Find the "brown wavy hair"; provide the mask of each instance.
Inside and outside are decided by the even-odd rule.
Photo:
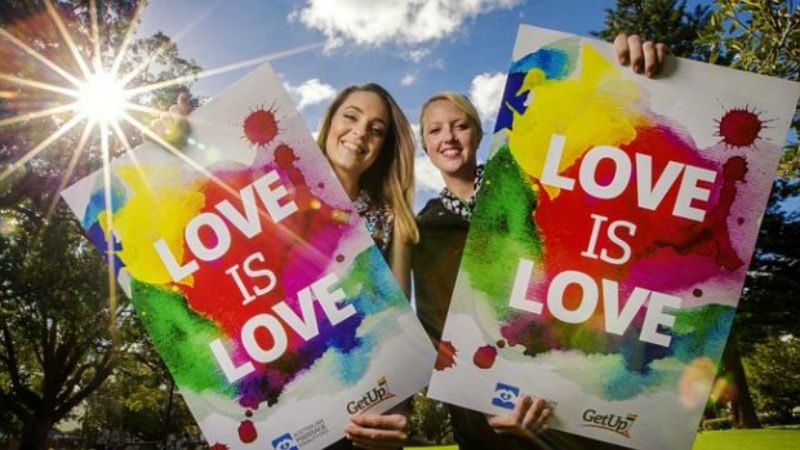
[[[388,204],[394,215],[394,238],[406,243],[416,243],[420,238],[412,210],[414,190],[414,158],[415,144],[412,129],[405,115],[391,95],[380,85],[373,83],[349,86],[339,93],[324,113],[317,138],[317,143],[327,156],[325,146],[333,116],[349,95],[355,92],[366,91],[378,95],[388,107],[390,118],[383,146],[377,159],[359,178],[359,187],[368,191],[372,198]]]

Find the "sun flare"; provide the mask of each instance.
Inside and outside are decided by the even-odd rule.
[[[77,108],[79,113],[87,117],[90,121],[98,123],[108,123],[115,122],[121,118],[127,107],[127,94],[121,82],[115,79],[112,75],[101,70],[90,75],[84,83],[79,87]]]

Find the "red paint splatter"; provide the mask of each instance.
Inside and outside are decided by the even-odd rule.
[[[486,345],[477,349],[473,357],[473,361],[474,365],[482,369],[487,369],[493,366],[497,355],[497,349],[490,345]]]
[[[440,341],[438,348],[438,352],[437,359],[435,365],[435,370],[440,371],[455,366],[455,360],[454,358],[457,353],[457,351],[450,341]]]
[[[210,450],[229,450],[229,446],[226,445],[221,443],[217,442],[210,447]]]
[[[274,139],[278,132],[278,125],[274,115],[273,111],[259,108],[248,115],[245,119],[243,125],[245,136],[253,145],[261,146],[265,146]]]
[[[241,422],[238,428],[238,432],[240,440],[244,443],[251,443],[257,439],[257,432],[253,424],[250,420],[246,420]]]
[[[760,131],[763,129],[763,123],[756,112],[746,109],[733,109],[725,113],[721,119],[717,121],[719,126],[717,135],[721,137],[723,142],[728,145],[734,147],[747,147],[752,145],[759,136]]]

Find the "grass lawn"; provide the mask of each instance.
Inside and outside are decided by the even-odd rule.
[[[796,429],[774,429],[741,430],[705,431],[698,434],[693,450],[727,450],[731,449],[742,450],[767,450],[796,449],[800,448],[800,430]]]
[[[693,450],[777,450],[800,449],[800,428],[788,428],[784,429],[774,428],[773,429],[743,430],[703,431],[698,434]],[[442,446],[438,447],[409,447],[409,449],[420,450],[456,450],[457,446]]]

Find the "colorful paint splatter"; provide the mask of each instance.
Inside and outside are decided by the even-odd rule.
[[[730,329],[777,159],[779,147],[765,138],[764,122],[774,114],[746,102],[725,108],[712,97],[717,114],[700,126],[688,127],[666,108],[654,82],[642,83],[588,40],[524,26],[521,35],[535,29],[559,38],[543,40],[512,62],[501,103],[490,160],[487,164],[443,337],[452,352],[472,356],[436,366],[429,391],[435,398],[496,414],[487,400],[498,384],[515,386],[558,403],[559,429],[629,446],[643,445],[649,448],[680,448],[685,442],[651,432],[650,437],[626,430],[615,435],[583,421],[599,411],[628,419],[640,429],[658,429],[666,416],[692,438]],[[696,141],[698,128],[709,136],[702,145]],[[677,425],[688,414],[690,426]],[[487,392],[473,391],[481,383]],[[516,46],[527,46],[521,37]]]
[[[375,383],[367,374],[389,381],[398,395],[407,396],[425,385],[433,360],[433,349],[358,215],[333,178],[327,161],[294,115],[282,120],[291,106],[275,75],[265,66],[227,95],[239,101],[222,108],[217,98],[208,105],[224,123],[235,122],[222,133],[212,127],[208,134],[202,124],[210,122],[202,108],[193,114],[203,119],[193,133],[211,153],[226,147],[228,158],[210,160],[201,172],[156,147],[141,149],[137,159],[122,158],[111,165],[111,223],[107,223],[106,198],[101,175],[89,176],[65,192],[64,197],[77,212],[93,243],[103,252],[109,235],[113,236],[116,274],[132,299],[136,310],[209,441],[219,448],[238,448],[253,443],[264,447],[278,437],[295,431],[307,448],[322,448],[343,435],[345,403]],[[375,362],[378,350],[392,342],[422,350],[402,364],[402,377],[412,373],[412,383],[399,382],[400,371]],[[297,405],[320,396],[327,397],[306,428],[299,426]],[[254,86],[261,93],[265,84],[272,85],[279,100],[260,99],[271,108],[252,106]],[[185,150],[191,158],[203,158],[196,148]],[[288,406],[293,412],[275,416]]]

